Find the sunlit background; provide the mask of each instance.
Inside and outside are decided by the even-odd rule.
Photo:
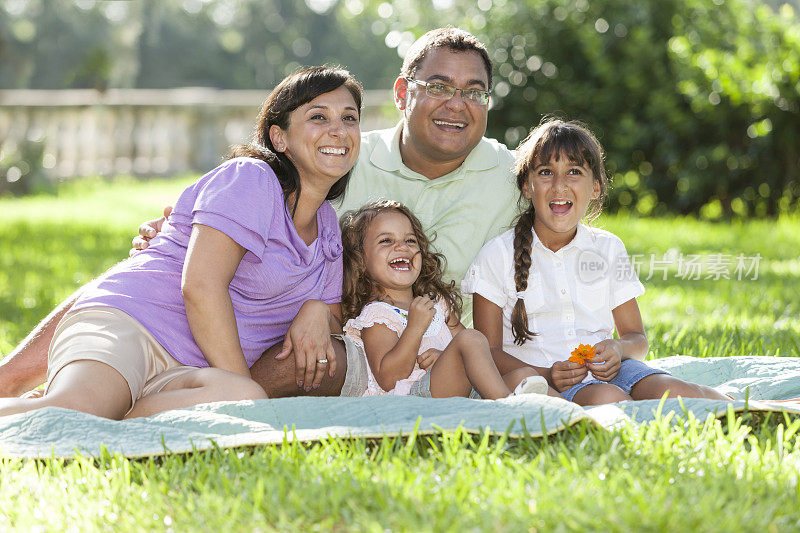
[[[426,30],[448,24],[468,29],[485,42],[496,65],[488,134],[513,147],[545,113],[584,120],[598,135],[608,152],[608,164],[615,178],[609,208],[638,214],[693,213],[709,219],[774,215],[798,211],[800,159],[800,29],[796,9],[798,2],[735,0],[405,0],[390,2],[362,0],[156,0],[122,1],[66,0],[0,0],[0,194],[18,195],[50,190],[61,180],[94,175],[174,176],[205,171],[223,158],[229,145],[246,139],[260,102],[279,79],[303,65],[330,63],[348,67],[368,89],[364,128],[388,127],[399,119],[389,92],[408,46]]]

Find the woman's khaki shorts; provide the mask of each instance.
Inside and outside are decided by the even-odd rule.
[[[83,360],[93,360],[107,364],[120,373],[129,385],[132,403],[144,396],[161,391],[171,381],[179,376],[197,369],[180,364],[134,319],[122,311],[115,308],[97,306],[68,313],[58,325],[49,350],[46,393],[49,389],[53,379],[68,363]],[[347,358],[347,370],[341,396],[361,397],[367,387],[367,362],[362,349],[348,337],[343,335],[332,335],[345,343]]]
[[[98,361],[109,365],[122,375],[128,384],[131,392],[131,406],[141,397],[161,390],[171,381],[181,375],[197,369],[183,365],[169,355],[166,351],[140,323],[122,311],[115,308],[98,306],[83,309],[66,314],[58,325],[49,349],[48,362],[48,377],[45,394],[49,389],[54,378],[68,363],[84,360]]]

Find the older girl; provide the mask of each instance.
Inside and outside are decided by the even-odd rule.
[[[580,221],[598,216],[608,187],[602,149],[594,135],[580,123],[549,119],[535,128],[519,147],[515,169],[519,190],[527,208],[519,217],[514,228],[486,243],[471,266],[462,285],[462,292],[474,293],[474,324],[488,339],[496,364],[502,373],[525,367],[535,367],[565,399],[584,405],[672,396],[701,397],[725,400],[729,398],[708,387],[687,383],[642,362],[649,348],[636,298],[644,292],[620,239],[611,233],[586,226]],[[570,359],[571,352],[583,343],[595,356],[587,361]]]

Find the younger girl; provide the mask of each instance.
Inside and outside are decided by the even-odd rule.
[[[431,251],[418,219],[402,204],[389,201],[372,202],[354,212],[347,213],[341,220],[344,255],[343,313],[347,323],[344,331],[364,348],[368,364],[369,385],[365,395],[391,394],[430,397],[469,396],[473,385],[484,398],[495,399],[521,393],[546,392],[547,384],[531,367],[520,367],[501,377],[494,363],[485,337],[475,330],[467,330],[459,321],[461,300],[452,283],[448,285],[442,281],[442,256]]]
[[[594,135],[579,123],[546,118],[519,146],[515,168],[517,183],[528,209],[519,216],[514,228],[488,242],[475,258],[462,285],[462,293],[474,293],[474,324],[487,338],[498,369],[503,373],[534,366],[565,399],[584,405],[662,397],[667,392],[672,396],[728,399],[709,387],[687,383],[641,362],[649,350],[636,298],[645,292],[632,268],[622,241],[611,233],[579,224],[584,217],[591,220],[598,216],[606,194],[607,182],[602,149]],[[596,355],[586,363],[569,362],[570,353],[581,344],[592,345]],[[615,327],[619,338],[612,338]]]

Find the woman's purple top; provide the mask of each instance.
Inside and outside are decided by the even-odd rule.
[[[116,266],[88,286],[74,306],[74,310],[94,306],[107,306],[120,309],[141,323],[174,358],[185,365],[200,367],[209,366],[194,339],[189,327],[180,288],[182,271],[193,223],[201,224],[221,231],[247,250],[230,284],[229,289],[241,344],[248,367],[260,357],[264,350],[284,337],[290,324],[305,301],[313,299],[335,304],[341,300],[342,280],[341,236],[335,212],[329,202],[325,201],[317,211],[318,238],[309,246],[298,236],[286,205],[281,187],[272,169],[263,161],[250,158],[235,158],[227,161],[183,191],[162,231],[152,240],[148,248]]]

